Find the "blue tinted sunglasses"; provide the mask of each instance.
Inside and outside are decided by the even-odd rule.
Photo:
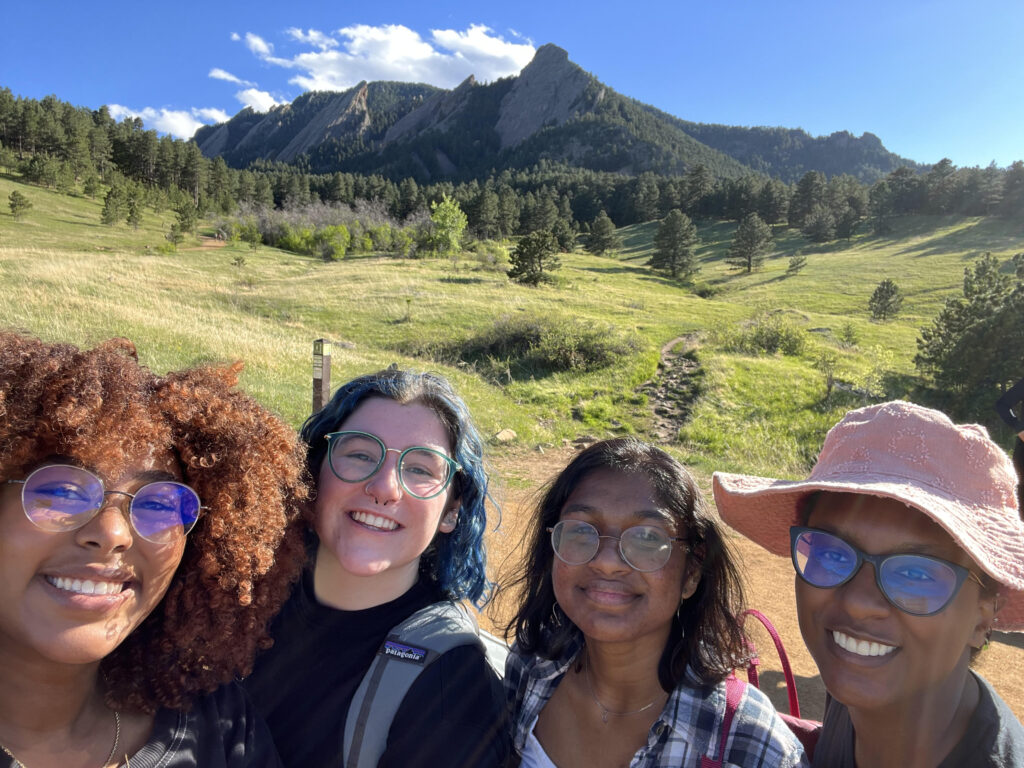
[[[103,508],[106,494],[115,494],[129,497],[129,520],[134,531],[145,540],[162,545],[183,537],[194,527],[201,510],[200,500],[195,491],[186,485],[172,481],[150,482],[133,493],[121,491],[105,491],[102,480],[90,471],[75,466],[56,464],[37,468],[24,480],[10,480],[6,482],[22,485],[22,507],[28,519],[40,529],[52,532],[76,530],[86,525]]]
[[[865,561],[874,566],[876,584],[881,592],[892,605],[909,614],[917,616],[930,616],[942,611],[953,599],[966,579],[970,577],[984,588],[982,580],[966,567],[939,558],[916,554],[869,555],[834,534],[813,528],[795,526],[790,528],[792,560],[798,575],[809,585],[820,588],[834,588],[846,583],[856,575]]]

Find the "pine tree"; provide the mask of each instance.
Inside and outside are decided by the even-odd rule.
[[[869,300],[869,308],[874,319],[883,321],[897,314],[901,308],[904,298],[897,284],[892,279],[885,279],[879,283]]]
[[[836,220],[829,208],[822,204],[814,204],[805,218],[801,227],[801,231],[808,240],[815,243],[824,243],[835,239],[836,233]]]
[[[730,247],[728,263],[744,270],[749,273],[763,263],[765,252],[772,238],[770,227],[762,221],[756,213],[751,213],[741,221],[737,229]]]
[[[127,205],[127,224],[135,230],[138,230],[142,222],[142,205],[137,194],[133,194],[128,198]]]
[[[124,216],[125,196],[122,187],[115,185],[110,188],[105,197],[104,204],[101,213],[101,223],[111,226],[116,225]]]
[[[517,282],[533,285],[551,281],[550,272],[561,267],[560,261],[556,255],[557,249],[557,242],[553,233],[540,231],[527,234],[520,239],[510,258],[512,266],[508,273],[509,278]]]
[[[696,227],[688,216],[677,209],[670,212],[660,224],[654,239],[655,252],[648,263],[652,268],[668,272],[673,279],[680,277],[686,279],[697,271],[693,249],[698,240]]]
[[[32,202],[23,194],[16,189],[10,193],[8,200],[11,213],[15,220],[21,220],[27,211],[32,208]]]
[[[593,222],[586,247],[589,252],[599,255],[618,250],[621,246],[621,240],[616,233],[615,225],[602,209]]]
[[[807,218],[815,205],[824,205],[827,186],[826,177],[819,171],[808,171],[798,182],[790,202],[788,214],[788,220],[791,227],[802,229]]]

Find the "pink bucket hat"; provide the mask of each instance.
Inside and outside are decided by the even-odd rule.
[[[984,426],[954,424],[944,413],[907,402],[894,401],[850,411],[830,430],[809,478],[799,482],[724,473],[713,474],[713,494],[721,517],[730,526],[776,555],[790,556],[789,527],[798,524],[798,500],[815,491],[847,492],[893,498],[926,514],[948,532],[981,569],[999,583],[1003,602],[994,627],[1001,631],[1024,631],[1024,526],[1017,507],[1015,469],[1004,451],[990,439]]]

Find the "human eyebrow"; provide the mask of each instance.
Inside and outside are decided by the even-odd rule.
[[[166,470],[151,469],[146,470],[131,478],[130,482],[138,487],[155,482],[171,481],[172,482],[183,482]]]

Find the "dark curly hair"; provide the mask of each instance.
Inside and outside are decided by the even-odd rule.
[[[307,494],[303,449],[292,429],[235,388],[242,365],[203,367],[158,376],[138,363],[134,345],[125,339],[111,339],[87,351],[65,344],[50,344],[19,333],[0,331],[0,480],[19,478],[49,456],[62,456],[102,472],[116,471],[130,455],[148,447],[168,448],[178,457],[184,481],[197,492],[206,510],[187,537],[181,562],[161,604],[101,664],[111,707],[151,712],[162,706],[184,710],[195,696],[249,672],[257,650],[270,645],[267,625],[282,604],[301,569],[303,551],[301,530],[293,523]]]
[[[559,659],[580,632],[557,607],[551,577],[554,554],[547,529],[557,524],[566,501],[577,486],[594,471],[607,468],[626,473],[639,473],[648,479],[659,503],[672,515],[696,562],[684,575],[684,581],[697,566],[702,573],[695,593],[683,603],[678,617],[674,617],[668,641],[659,664],[659,681],[668,693],[681,683],[688,665],[697,682],[709,685],[720,681],[749,656],[739,617],[744,602],[740,578],[716,518],[709,511],[691,476],[679,462],[662,450],[630,436],[597,442],[577,455],[545,489],[531,524],[526,558],[506,589],[520,590],[519,609],[506,628],[506,636],[514,636],[521,652],[535,654],[548,659]]]

